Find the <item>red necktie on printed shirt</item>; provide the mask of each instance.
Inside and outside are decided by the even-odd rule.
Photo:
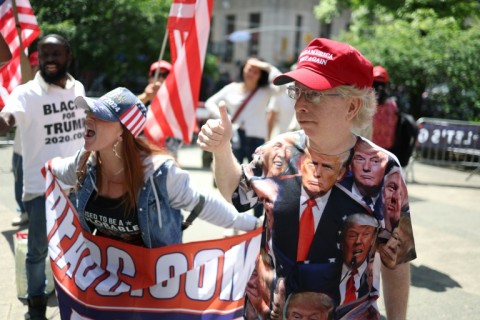
[[[355,267],[351,272],[349,277],[347,281],[346,287],[345,298],[343,304],[345,304],[353,301],[356,300],[356,289],[355,284],[354,277],[357,273],[357,269]]]
[[[299,235],[297,251],[297,261],[305,261],[308,255],[309,250],[313,239],[315,230],[314,222],[313,209],[312,211],[313,206],[316,206],[316,201],[313,199],[307,199],[307,206],[304,210],[302,214],[300,219],[299,230]]]

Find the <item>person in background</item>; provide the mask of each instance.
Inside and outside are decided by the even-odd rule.
[[[355,128],[362,128],[370,125],[376,106],[375,95],[372,89],[373,81],[373,66],[359,51],[347,44],[328,39],[316,38],[309,43],[299,56],[296,69],[276,77],[273,81],[275,85],[285,85],[292,82],[287,88],[288,95],[296,101],[295,106],[296,117],[303,130],[285,133],[277,137],[294,141],[295,149],[299,151],[292,163],[299,163],[303,155],[310,154],[312,159],[319,157],[334,159],[346,155],[352,156],[357,143],[368,140],[351,132]],[[274,221],[272,243],[273,250],[268,253],[273,254],[277,275],[284,273],[285,279],[286,296],[291,292],[311,291],[326,293],[332,285],[338,289],[340,284],[343,255],[339,246],[340,236],[348,216],[358,213],[368,214],[367,207],[363,205],[348,191],[342,190],[337,182],[334,190],[340,197],[330,203],[331,213],[329,217],[330,227],[322,232],[317,231],[311,244],[316,246],[314,260],[309,255],[306,260],[288,258],[278,247],[278,242],[282,239],[303,245],[309,245],[308,241],[302,242],[293,235],[298,233],[302,221],[299,211],[294,211],[288,206],[277,206],[285,197],[289,199],[288,203],[299,203],[301,194],[295,199],[291,199],[293,194],[299,189],[299,182],[291,185],[285,184],[273,207]],[[255,179],[266,179],[260,175],[268,170],[262,167],[257,168],[258,176],[248,177],[245,170],[246,166],[239,163],[232,150],[231,140],[232,134],[232,125],[225,106],[220,106],[220,119],[209,119],[200,131],[197,142],[202,149],[212,152],[214,159],[213,166],[215,178],[219,191],[228,200],[235,198],[244,199],[240,204],[255,206],[257,201],[254,187],[251,182]],[[408,298],[410,282],[410,267],[407,259],[392,270],[382,267],[379,256],[375,255],[372,272],[373,280],[378,281],[382,277],[386,313],[389,319],[406,319]],[[368,311],[370,306],[376,310],[369,319],[377,319],[378,309],[376,302],[377,295],[366,295],[365,299],[356,298],[352,305],[361,306]],[[281,218],[292,221],[290,228],[276,229]],[[346,319],[353,310],[343,308],[342,312]],[[332,166],[319,163],[325,171],[333,170]],[[296,168],[296,173],[300,176],[307,174]],[[283,261],[284,270],[278,268],[279,261]],[[324,278],[321,286],[318,278]],[[278,315],[278,312],[272,309],[272,314]],[[381,219],[374,217],[379,225]],[[377,283],[373,283],[374,288],[379,288]],[[274,305],[283,305],[277,300]],[[304,234],[310,234],[311,230],[306,230]],[[345,175],[352,175],[351,170]],[[345,197],[352,201],[344,201]],[[304,210],[303,215],[309,211]]]
[[[74,102],[76,107],[81,110],[86,110],[84,145],[75,155],[65,158],[54,158],[51,162],[52,171],[59,181],[75,187],[70,197],[77,210],[82,227],[89,233],[148,248],[154,248],[182,242],[182,210],[191,211],[194,216],[219,226],[247,231],[257,228],[258,220],[250,215],[238,213],[233,206],[220,197],[204,193],[194,187],[190,181],[189,173],[179,168],[174,158],[164,150],[154,147],[144,137],[139,136],[146,122],[146,108],[136,96],[127,89],[119,87],[96,99],[77,97]],[[120,226],[130,226],[128,229]]]
[[[290,128],[294,126],[293,122],[296,121],[295,116],[295,112],[294,107],[295,101],[289,98],[285,91],[284,93],[279,94],[272,97],[267,107],[267,142],[276,135],[289,131],[294,131]],[[293,70],[297,67],[295,63],[289,70]]]
[[[374,79],[373,86],[375,90],[377,103],[377,109],[373,119],[372,141],[379,146],[389,151],[393,149],[396,137],[398,118],[398,108],[394,97],[388,97],[387,85],[389,78],[387,70],[383,67],[378,65],[373,68],[373,75]]]
[[[233,122],[237,129],[239,142],[235,147],[233,151],[237,159],[241,164],[244,160],[251,161],[256,148],[264,143],[267,136],[267,127],[266,112],[268,103],[271,97],[281,93],[279,87],[275,87],[271,82],[276,75],[280,74],[279,70],[270,64],[255,58],[250,58],[246,62],[240,69],[240,82],[235,82],[229,83],[205,102],[205,106],[210,113],[215,118],[219,118],[220,114],[218,106],[221,101],[225,101],[228,111],[233,118]],[[241,111],[238,111],[242,104],[249,96],[251,97]]]
[[[233,152],[238,162],[243,163],[243,160],[252,161],[252,156],[256,148],[264,143],[267,136],[267,128],[266,111],[268,103],[272,96],[280,93],[280,87],[275,87],[271,82],[276,75],[280,74],[279,70],[270,64],[255,58],[249,58],[246,62],[240,69],[240,82],[232,82],[224,87],[205,102],[205,107],[214,118],[220,118],[219,106],[220,102],[224,101],[232,118],[232,121],[236,129],[233,139]],[[263,206],[259,205],[254,208],[254,215],[259,218],[263,213]]]
[[[11,221],[12,226],[21,226],[27,224],[29,220],[24,204],[22,200],[23,184],[23,165],[22,150],[20,135],[20,131],[16,130],[15,132],[13,148],[12,161],[12,169],[14,176],[14,189],[15,197],[17,204],[17,210],[20,214]],[[32,75],[34,75],[37,73],[39,66],[38,51],[33,51],[29,56],[29,61],[31,69]]]
[[[75,97],[85,95],[84,86],[73,78],[67,71],[72,60],[72,56],[70,44],[64,37],[54,34],[45,35],[38,43],[39,61],[39,71],[32,80],[15,88],[10,95],[3,110],[0,114],[0,133],[5,132],[15,126],[21,135],[23,163],[23,199],[29,219],[28,238],[26,261],[28,304],[28,310],[27,319],[38,320],[46,319],[47,296],[45,292],[46,285],[45,262],[48,251],[48,244],[46,231],[45,184],[41,171],[46,161],[56,156],[67,156],[72,154],[81,147],[85,117],[83,113],[72,104]]]
[[[150,67],[148,76],[147,85],[144,90],[145,91],[141,94],[137,96],[143,104],[147,107],[149,106],[152,100],[165,80],[167,76],[168,76],[172,69],[172,65],[168,62],[164,60],[159,60],[161,61],[156,61],[152,63]],[[158,76],[156,79],[155,77],[158,68]]]
[[[172,65],[168,62],[164,60],[160,60],[152,63],[150,67],[149,72],[148,83],[142,94],[138,95],[138,97],[143,104],[148,108],[150,106],[151,102],[166,79],[169,74],[172,70]],[[183,144],[183,140],[173,137],[166,137],[166,148],[176,159],[178,156],[178,152]],[[159,76],[156,78],[155,76]]]

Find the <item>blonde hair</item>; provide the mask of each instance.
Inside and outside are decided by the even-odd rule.
[[[353,131],[361,131],[370,126],[371,126],[373,117],[376,111],[377,104],[374,90],[371,88],[366,88],[360,89],[353,86],[343,85],[335,88],[340,93],[353,98],[359,98],[361,102],[359,111],[353,120]]]

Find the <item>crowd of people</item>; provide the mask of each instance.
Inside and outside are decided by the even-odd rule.
[[[246,231],[253,230],[263,224],[262,243],[253,274],[245,289],[244,319],[294,319],[313,316],[317,319],[381,319],[376,300],[384,293],[388,319],[406,319],[410,275],[408,262],[416,257],[406,185],[397,159],[390,149],[391,136],[373,125],[372,140],[357,133],[372,126],[372,119],[382,119],[395,114],[393,104],[386,99],[383,90],[389,75],[383,67],[373,67],[369,60],[348,44],[321,38],[313,39],[299,56],[295,67],[283,74],[274,66],[255,57],[249,58],[240,68],[239,80],[228,83],[206,100],[205,105],[212,117],[199,131],[197,145],[213,155],[212,172],[222,197],[205,192],[191,184],[189,172],[180,168],[175,159],[182,142],[172,136],[165,149],[152,145],[142,134],[149,104],[172,69],[172,65],[164,60],[154,62],[149,68],[147,88],[138,97],[127,88],[119,87],[96,99],[86,97],[83,85],[67,72],[73,57],[68,39],[51,33],[38,41],[38,59],[34,79],[12,90],[0,114],[0,134],[15,128],[18,135],[13,160],[19,216],[11,224],[16,226],[28,223],[28,249],[26,261],[28,288],[28,319],[46,319],[45,266],[48,244],[46,231],[45,184],[40,169],[50,160],[55,177],[70,188],[70,197],[77,211],[84,231],[106,238],[148,248],[155,248],[182,242],[183,210],[218,226]],[[0,47],[2,61],[9,60],[8,47]],[[112,218],[113,225],[105,224],[100,217]],[[127,231],[114,224],[132,225]],[[380,276],[383,282],[383,293],[380,287]]]

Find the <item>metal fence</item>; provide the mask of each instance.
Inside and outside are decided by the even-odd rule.
[[[480,123],[465,121],[430,118],[421,118],[416,121],[419,128],[419,133],[413,157],[414,161],[437,165],[447,165],[468,167],[474,169],[467,178],[468,179],[475,173],[480,171]]]

